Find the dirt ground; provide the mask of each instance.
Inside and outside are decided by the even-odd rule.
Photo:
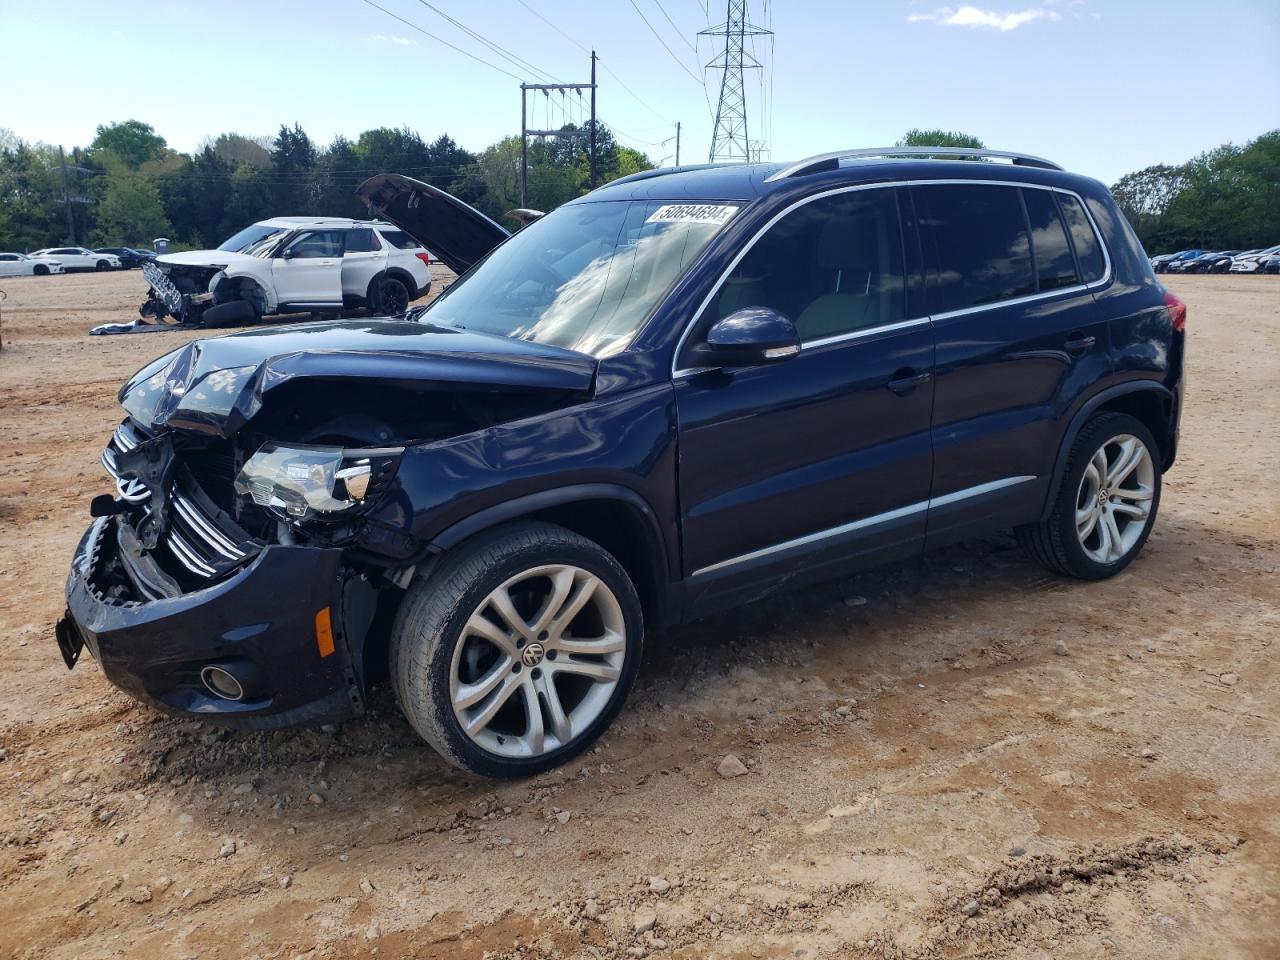
[[[89,659],[68,675],[51,638],[67,565],[94,494],[110,491],[97,457],[119,415],[114,393],[124,377],[189,334],[86,338],[90,325],[132,316],[143,281],[134,273],[6,280],[0,360],[0,940],[0,957],[29,958],[682,958],[1273,958],[1280,955],[1280,477],[1280,279],[1229,276],[1170,278],[1169,286],[1189,303],[1189,370],[1181,458],[1167,478],[1161,514],[1144,555],[1119,578],[1092,586],[1048,577],[1001,535],[843,583],[824,584],[652,639],[639,685],[614,730],[576,765],[527,782],[498,784],[462,777],[416,740],[385,688],[375,693],[371,715],[337,728],[260,735],[227,733],[162,717],[112,689]],[[731,753],[748,771],[731,779],[717,771]]]

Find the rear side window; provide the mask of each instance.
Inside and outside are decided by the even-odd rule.
[[[791,211],[769,228],[728,275],[700,321],[700,330],[740,309],[756,306],[769,307],[792,319],[803,343],[902,321],[905,309],[903,249],[895,191],[889,188],[846,192],[814,200]]]
[[[1075,262],[1064,225],[1053,193],[1047,190],[1023,189],[1023,195],[1031,231],[1032,245],[1040,291],[1045,292],[1079,285]]]
[[[357,253],[376,252],[381,249],[371,229],[353,229],[347,232],[345,248],[345,253]]]
[[[1097,237],[1079,201],[1074,196],[1067,194],[1057,194],[1074,246],[1084,284],[1101,280],[1105,271],[1104,257]]]
[[[415,240],[403,231],[395,230],[391,231],[381,231],[382,238],[393,247],[404,250],[413,249],[418,249],[421,245]]]
[[[915,187],[927,259],[932,260],[930,296],[931,313],[941,313],[971,308],[1036,293],[1029,238],[1017,187],[959,184]]]

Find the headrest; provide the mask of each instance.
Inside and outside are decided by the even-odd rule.
[[[877,261],[875,242],[871,234],[874,224],[856,216],[843,215],[833,217],[823,224],[819,237],[816,254],[818,265],[826,269],[845,270],[867,267]]]

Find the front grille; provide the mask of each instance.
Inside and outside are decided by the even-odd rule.
[[[257,547],[245,533],[208,498],[193,481],[181,479],[171,487],[166,505],[167,527],[163,540],[171,555],[190,573],[205,579],[211,579],[241,564],[257,551]]]
[[[117,491],[121,498],[132,504],[144,503],[150,496],[150,489],[143,483],[135,478],[122,476],[116,462],[117,453],[129,452],[146,439],[129,420],[125,420],[116,428],[111,441],[103,451],[101,461],[104,468],[116,483]]]

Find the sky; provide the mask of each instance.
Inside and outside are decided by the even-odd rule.
[[[223,131],[270,137],[282,124],[298,123],[319,143],[379,126],[409,126],[428,139],[445,132],[472,151],[520,131],[520,81],[587,82],[591,47],[600,54],[598,112],[623,143],[641,149],[656,162],[674,163],[676,122],[681,121],[681,162],[706,162],[721,75],[703,66],[716,57],[715,39],[696,35],[725,16],[724,2],[696,0],[223,0],[59,0],[56,16],[32,0],[0,0],[0,126],[31,142],[87,146],[99,124],[134,118],[150,124],[176,149],[187,151]],[[975,5],[881,0],[747,0],[751,20],[775,32],[752,43],[763,68],[745,76],[749,130],[771,160],[795,159],[828,150],[892,144],[909,128],[945,127],[979,136],[989,147],[1036,154],[1107,182],[1153,163],[1177,163],[1225,142],[1243,142],[1280,125],[1280,3],[1275,0],[980,0]],[[530,93],[530,127],[554,126],[585,117],[585,99]],[[517,59],[506,59],[455,24],[460,24]]]

